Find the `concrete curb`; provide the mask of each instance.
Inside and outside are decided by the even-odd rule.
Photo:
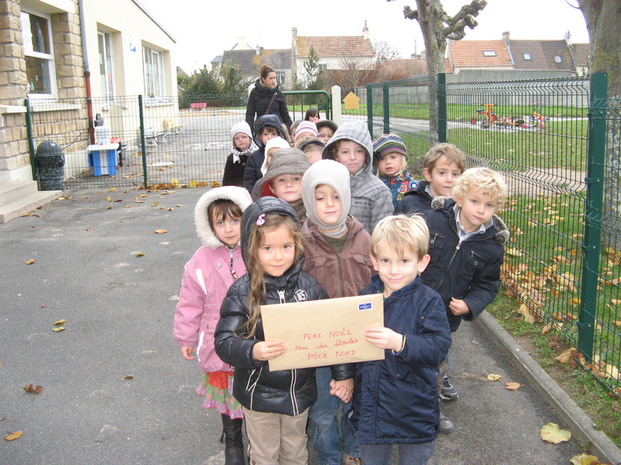
[[[569,427],[574,434],[582,441],[591,444],[591,453],[599,458],[603,462],[609,462],[614,465],[621,465],[621,451],[605,433],[595,430],[592,420],[535,361],[500,325],[488,312],[484,311],[476,320],[485,332],[505,353]]]

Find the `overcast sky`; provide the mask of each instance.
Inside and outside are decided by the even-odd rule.
[[[424,46],[418,22],[403,18],[403,9],[406,4],[415,9],[415,0],[361,0],[355,1],[333,0],[320,0],[284,2],[268,2],[256,0],[163,0],[138,0],[177,40],[177,64],[188,73],[207,64],[208,69],[213,58],[232,48],[240,36],[245,36],[247,43],[253,47],[258,45],[267,49],[291,49],[292,27],[297,27],[299,36],[346,36],[361,35],[366,20],[371,39],[384,41],[400,51],[402,58],[409,58],[413,52],[420,53]],[[467,29],[466,40],[501,39],[502,31],[509,31],[512,39],[531,39],[562,40],[565,32],[570,30],[573,43],[588,43],[588,36],[582,12],[570,5],[577,5],[577,0],[488,0],[488,4],[477,18],[479,25],[473,30]],[[444,10],[453,16],[468,0],[443,0]]]

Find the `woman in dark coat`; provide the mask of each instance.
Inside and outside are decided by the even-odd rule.
[[[255,86],[250,93],[247,106],[246,121],[254,131],[255,120],[259,117],[268,114],[276,114],[289,130],[292,123],[287,107],[285,98],[276,82],[276,73],[272,68],[264,64],[260,69],[260,78],[255,82]]]

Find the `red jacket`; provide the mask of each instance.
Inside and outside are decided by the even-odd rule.
[[[339,256],[327,243],[315,224],[308,217],[302,227],[302,232],[305,239],[303,270],[311,274],[327,292],[330,298],[357,296],[371,281],[370,277],[373,271],[372,263],[370,258],[371,248],[371,235],[365,231],[361,223],[349,214],[346,221],[349,232],[349,236]]]

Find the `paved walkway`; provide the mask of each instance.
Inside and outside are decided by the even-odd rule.
[[[201,244],[194,230],[193,209],[202,189],[181,189],[174,193],[134,191],[121,192],[65,191],[72,198],[51,202],[27,217],[20,217],[0,227],[0,265],[3,277],[0,283],[0,424],[3,432],[23,431],[23,436],[14,442],[0,441],[0,462],[8,464],[223,464],[219,414],[201,408],[202,399],[194,393],[201,376],[195,363],[184,361],[171,333],[173,314],[184,264]],[[455,433],[439,438],[432,464],[565,464],[583,449],[575,439],[555,446],[539,439],[539,428],[551,421],[567,427],[477,323],[465,324],[457,332],[452,352],[452,378],[460,393],[459,401],[442,405],[444,413],[455,422]],[[43,386],[41,395],[26,394],[22,388],[30,384]],[[517,391],[507,391],[503,385],[510,380],[525,385]],[[65,319],[64,332],[53,333],[54,321]],[[499,382],[487,381],[488,373],[503,375]],[[165,234],[155,234],[158,229],[168,230]]]

